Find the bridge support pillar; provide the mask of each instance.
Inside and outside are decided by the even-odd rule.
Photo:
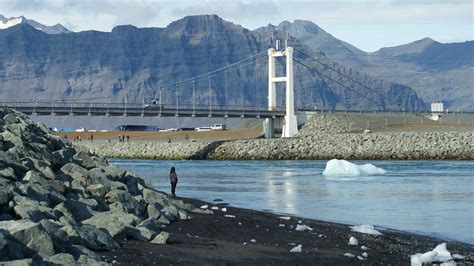
[[[276,82],[286,82],[286,114],[283,122],[282,135],[281,133],[282,138],[294,137],[298,133],[297,118],[295,114],[294,101],[293,69],[293,48],[288,46],[284,51],[278,51],[272,48],[268,49],[269,63],[268,98],[268,110],[273,112],[276,108]],[[286,77],[275,77],[275,57],[286,57]],[[265,137],[270,138],[274,136],[275,124],[275,118],[271,119],[267,119],[265,123]]]
[[[274,126],[273,119],[271,118],[266,118],[264,122],[264,134],[265,138],[273,138],[274,136]]]

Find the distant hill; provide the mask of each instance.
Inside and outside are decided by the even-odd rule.
[[[49,34],[59,34],[72,32],[60,24],[59,23],[55,25],[51,26],[47,26],[33,20],[28,19],[22,16],[18,17],[15,17],[7,18],[2,15],[0,15],[0,30],[8,28],[22,23],[31,25],[34,28],[42,31]]]
[[[292,23],[285,21],[277,26],[270,25],[265,28],[280,29],[285,30],[288,34],[297,38],[316,52],[322,52],[329,58],[341,64],[377,78],[399,83],[412,87],[426,103],[435,100],[443,100],[448,108],[474,111],[474,40],[461,43],[451,43],[443,44],[429,38],[425,38],[408,44],[392,47],[383,48],[373,53],[364,52],[332,36],[310,21],[296,20]]]
[[[192,81],[181,83],[176,91],[175,83],[225,66],[261,52],[259,66],[252,64],[235,68],[227,74],[228,92],[224,91],[226,82],[223,72],[196,79],[196,104],[242,105],[253,106],[266,104],[267,84],[266,50],[274,45],[275,39],[286,39],[286,31],[271,28],[252,31],[224,20],[215,15],[188,16],[170,24],[165,28],[139,28],[129,25],[116,27],[110,32],[87,31],[74,33],[50,35],[35,29],[28,24],[22,23],[0,31],[0,96],[3,101],[59,100],[78,99],[116,103],[129,102],[140,102],[159,97],[161,87],[163,103],[174,104],[178,94],[180,104],[192,104]],[[425,104],[410,87],[376,78],[340,64],[321,53],[316,52],[296,37],[289,36],[289,40],[295,51],[295,98],[297,106],[325,108],[420,110],[426,108]],[[283,90],[278,90],[279,104],[283,104]],[[356,54],[357,49],[347,44],[340,44]]]

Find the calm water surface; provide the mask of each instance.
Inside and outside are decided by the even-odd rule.
[[[135,173],[153,184],[155,188],[168,192],[170,188],[168,176],[170,166],[176,166],[179,181],[176,195],[210,201],[219,198],[234,206],[296,215],[304,217],[350,224],[370,224],[448,239],[452,239],[474,244],[474,161],[351,161],[358,164],[371,163],[388,171],[385,175],[349,177],[328,177],[321,175],[327,161],[169,161],[147,160],[109,159],[110,163]]]

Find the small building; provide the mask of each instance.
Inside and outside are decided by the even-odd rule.
[[[431,104],[431,113],[443,113],[444,111],[443,102],[441,101],[433,101]]]

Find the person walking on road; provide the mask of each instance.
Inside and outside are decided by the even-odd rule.
[[[171,192],[173,197],[176,197],[175,192],[176,187],[178,180],[178,179],[174,165],[170,170],[170,176]]]

